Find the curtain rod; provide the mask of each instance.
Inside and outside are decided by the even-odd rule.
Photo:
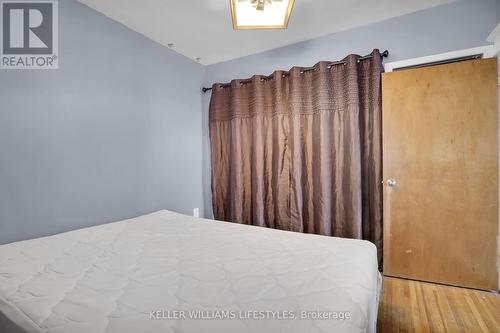
[[[332,62],[328,64],[328,68],[329,68],[335,65],[344,64],[347,62],[345,61],[335,61],[337,62]],[[382,58],[387,57],[389,56],[389,52],[390,51],[386,50],[380,54]],[[213,89],[212,87],[204,87],[203,86],[202,91],[204,93]],[[372,57],[371,53],[370,55],[364,56],[359,58],[358,61],[361,60],[368,59]],[[306,71],[314,70],[314,67],[306,67],[308,68],[303,68],[301,72],[302,73]],[[251,82],[251,78],[246,80],[241,80],[241,83],[246,83]],[[232,84],[228,83],[226,84],[222,84],[221,87],[228,87]],[[272,77],[272,74],[268,76],[263,77],[268,78]],[[289,75],[289,72],[284,72],[288,74],[283,74],[285,75]]]

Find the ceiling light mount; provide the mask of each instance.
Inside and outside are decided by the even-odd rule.
[[[230,0],[231,11],[233,24],[233,28],[236,30],[247,29],[287,29],[290,17],[294,4],[294,0]]]
[[[254,7],[258,10],[262,11],[264,10],[266,5],[271,4],[273,0],[250,0],[250,1]],[[282,1],[280,0],[274,0],[277,1]],[[245,0],[244,0],[242,1],[247,1]]]

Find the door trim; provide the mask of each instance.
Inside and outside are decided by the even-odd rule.
[[[492,57],[496,55],[496,51],[493,45],[488,45],[486,46],[478,47],[450,52],[444,53],[421,57],[413,58],[392,62],[384,64],[385,72],[392,72],[399,68],[414,66],[430,63],[444,61],[452,59],[471,56],[479,54],[483,54],[483,58],[488,58]]]

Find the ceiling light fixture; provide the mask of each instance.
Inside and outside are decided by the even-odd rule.
[[[289,20],[294,4],[294,0],[230,0],[231,10],[233,23],[233,27],[235,30],[246,29],[287,29]]]

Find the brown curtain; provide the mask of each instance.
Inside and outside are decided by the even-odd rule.
[[[382,61],[378,50],[374,50],[371,57],[363,59],[356,55],[348,55],[342,63],[330,66],[328,62],[319,62],[313,69],[293,68],[288,72],[276,71],[270,77],[255,76],[248,80],[233,80],[230,86],[214,84],[210,106],[210,127],[213,207],[215,219],[293,231],[370,240],[377,245],[381,259],[382,239],[382,183],[381,126],[381,85]]]

